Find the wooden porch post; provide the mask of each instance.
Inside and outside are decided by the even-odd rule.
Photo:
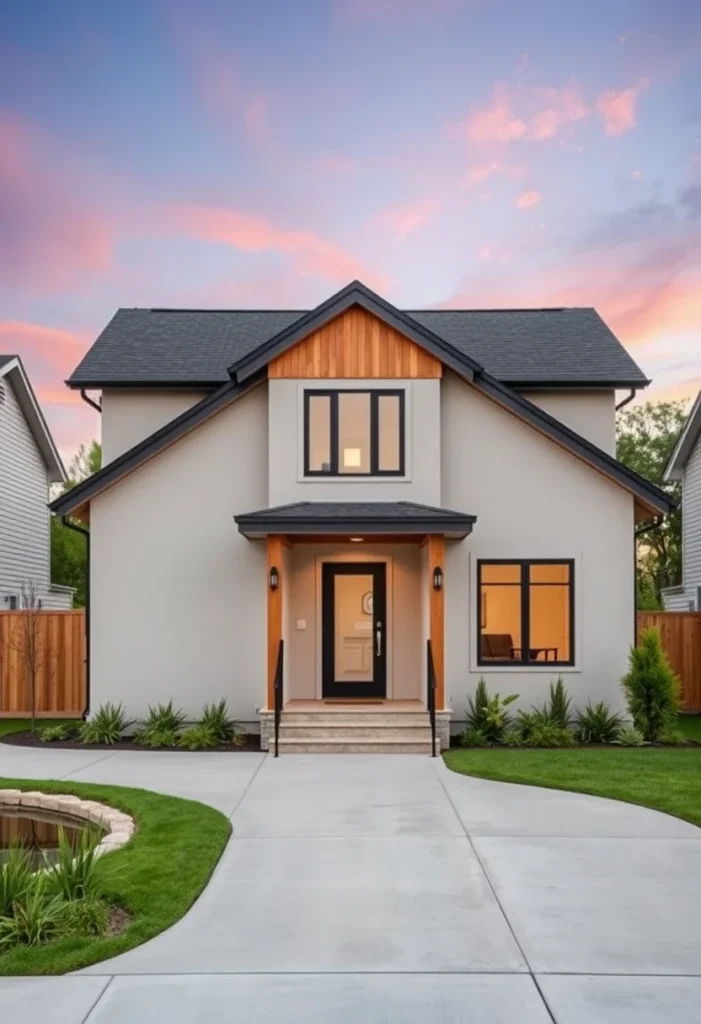
[[[279,643],[282,637],[282,610],[283,606],[282,589],[284,584],[283,567],[283,539],[279,536],[268,535],[266,539],[267,559],[266,587],[267,591],[267,641],[268,645],[267,660],[267,708],[271,711],[274,707],[274,683]],[[270,572],[273,567],[277,568],[278,586],[274,591],[270,586]]]
[[[444,673],[444,589],[434,590],[433,579],[434,568],[439,567],[444,574],[445,548],[445,537],[438,535],[428,535],[428,569],[430,637],[432,648],[436,680],[436,710],[444,710],[445,702]]]

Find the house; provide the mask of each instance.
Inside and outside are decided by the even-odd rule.
[[[662,596],[665,609],[669,611],[701,611],[701,392],[699,392],[667,464],[664,476],[665,481],[682,481],[682,585],[663,589]]]
[[[541,702],[560,673],[577,703],[600,699],[621,706],[619,684],[634,635],[634,526],[670,510],[668,495],[615,461],[615,389],[644,387],[649,382],[593,309],[401,311],[356,281],[310,311],[120,309],[67,382],[71,388],[101,390],[104,469],[52,503],[53,512],[89,523],[91,539],[91,705],[110,699],[123,701],[132,716],[169,697],[192,714],[222,695],[244,723],[261,721],[262,745],[267,747],[277,692],[283,701],[281,749],[347,749],[355,735],[359,749],[425,749],[429,692],[435,695],[438,733],[445,745],[452,716],[463,720],[468,697],[483,674],[491,691],[519,692],[521,707]]]
[[[22,587],[33,584],[43,608],[71,609],[74,589],[50,584],[50,518],[47,508],[50,486],[65,481],[66,473],[20,358],[16,355],[0,355],[0,611],[17,609],[21,604]]]

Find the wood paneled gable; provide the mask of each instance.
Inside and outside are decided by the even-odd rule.
[[[267,373],[270,378],[357,379],[405,379],[438,378],[442,377],[442,364],[433,355],[381,320],[358,306],[353,306],[311,334],[270,362]]]

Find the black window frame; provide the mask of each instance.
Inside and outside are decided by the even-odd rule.
[[[477,638],[477,665],[481,667],[505,667],[509,666],[528,667],[571,667],[575,665],[575,560],[571,558],[544,558],[524,559],[506,558],[504,559],[478,559],[477,564],[477,589],[476,612]],[[530,646],[530,567],[539,565],[567,565],[569,569],[569,584],[557,583],[538,583],[533,585],[542,586],[569,586],[569,660],[529,660]],[[521,575],[520,583],[486,584],[488,586],[521,586],[521,659],[491,659],[482,657],[482,567],[491,565],[514,565],[520,567]]]
[[[406,475],[406,458],[405,389],[385,389],[353,388],[323,389],[304,389],[304,477],[333,477],[343,479],[378,477],[402,477]],[[343,394],[367,394],[370,398],[370,472],[339,472],[339,396]],[[310,440],[309,411],[310,399],[314,397],[328,397],[330,418],[330,470],[314,470],[310,468],[309,460]],[[380,397],[395,397],[399,399],[399,468],[395,470],[384,470],[379,468],[379,401]]]

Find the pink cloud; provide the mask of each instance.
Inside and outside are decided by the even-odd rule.
[[[525,139],[532,141],[545,141],[553,137],[565,126],[589,116],[590,109],[585,102],[580,89],[572,83],[560,88],[544,87],[529,89],[523,87],[513,88],[502,82],[495,85],[492,103],[485,108],[473,110],[461,127],[468,141],[483,143],[507,143]]]
[[[648,84],[647,80],[641,80],[636,86],[627,88],[620,91],[608,90],[602,93],[597,100],[597,110],[603,120],[605,134],[613,136],[623,134],[633,129],[637,121],[637,105],[639,97],[645,90]]]
[[[528,168],[524,165],[514,165],[506,164],[500,161],[493,161],[489,163],[474,166],[469,168],[461,183],[462,188],[469,188],[481,183],[493,176],[499,174],[503,174],[513,178],[519,177],[525,173]]]
[[[89,342],[85,335],[73,332],[24,321],[7,320],[0,322],[0,351],[7,353],[18,354],[29,364],[46,368],[68,375],[84,353]]]
[[[178,230],[192,237],[230,246],[243,251],[255,253],[272,251],[291,256],[300,274],[311,274],[336,283],[344,283],[357,278],[378,289],[387,287],[387,278],[372,271],[369,267],[336,244],[321,237],[309,230],[292,230],[279,228],[263,218],[229,209],[204,206],[186,205],[172,207],[169,212],[170,223]]]
[[[115,240],[114,224],[102,211],[76,200],[74,190],[61,178],[51,146],[20,118],[0,113],[0,268],[5,278],[22,287],[39,287],[59,291],[70,287],[85,274],[102,273],[110,268]]]
[[[394,237],[401,240],[418,231],[440,214],[441,210],[440,204],[432,197],[412,203],[393,206],[384,210],[374,219],[374,223],[390,230]]]
[[[534,206],[541,202],[542,197],[540,192],[534,189],[525,191],[518,196],[514,204],[519,208],[529,208]]]
[[[512,111],[512,97],[506,83],[499,83],[495,86],[493,101],[488,107],[476,110],[467,118],[464,126],[467,139],[474,142],[509,142],[522,138],[527,134],[527,124]]]

